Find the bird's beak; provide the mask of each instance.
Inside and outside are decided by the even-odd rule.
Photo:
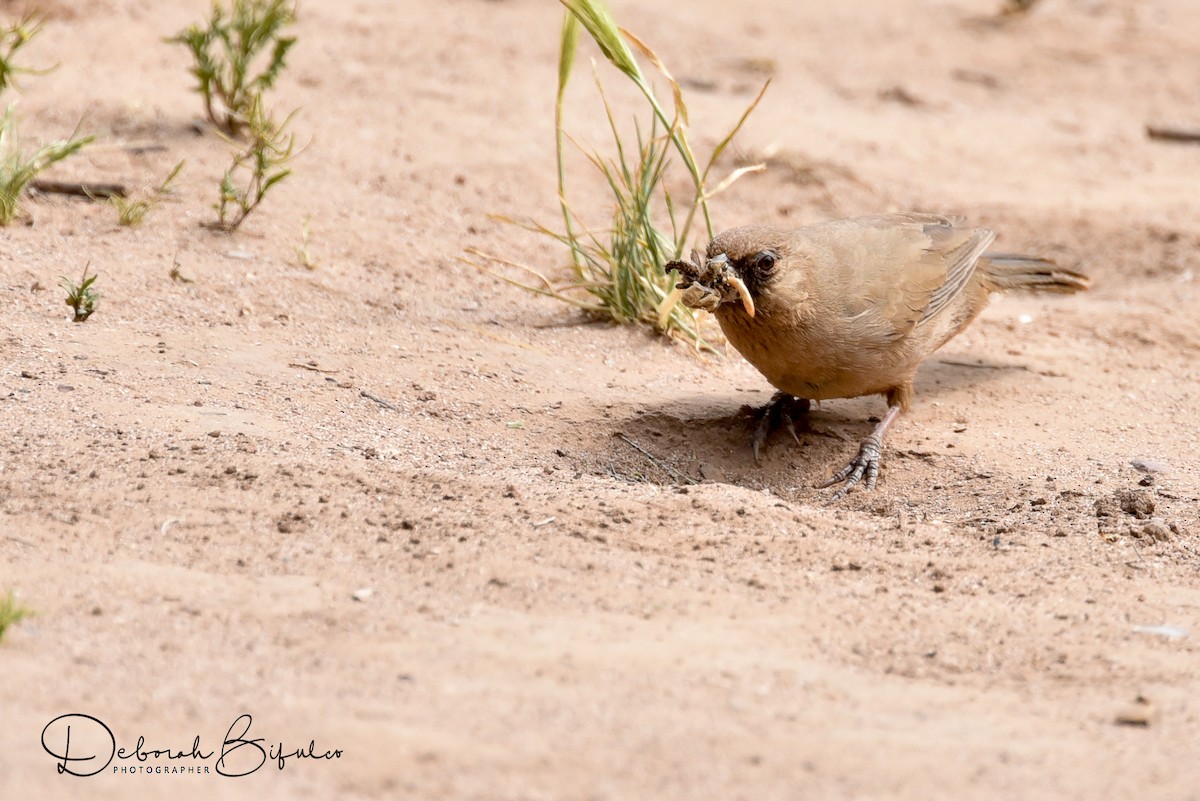
[[[735,289],[748,316],[754,318],[756,311],[754,301],[749,289],[736,273],[730,265],[727,254],[721,253],[706,262],[706,270],[713,272],[719,271],[723,279]]]
[[[727,280],[735,289],[740,297],[743,306],[748,316],[752,318],[755,316],[756,312],[754,301],[749,290],[743,281],[735,274],[727,275]]]

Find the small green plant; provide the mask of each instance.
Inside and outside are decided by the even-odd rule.
[[[118,212],[118,221],[121,226],[135,227],[140,225],[151,210],[158,206],[162,199],[171,193],[171,185],[178,176],[184,166],[185,161],[181,160],[173,169],[160,185],[154,189],[149,194],[136,198],[129,198],[114,194],[109,197],[109,202]]]
[[[0,94],[9,87],[19,88],[16,83],[16,76],[20,74],[37,74],[49,71],[19,66],[13,62],[18,51],[39,34],[42,28],[43,18],[37,11],[26,13],[19,21],[0,29]]]
[[[191,284],[195,283],[194,279],[185,276],[182,272],[181,264],[178,259],[178,253],[176,253],[171,267],[168,274],[172,281],[185,284]]]
[[[298,39],[283,35],[283,31],[296,22],[296,0],[234,0],[228,9],[221,0],[213,0],[212,11],[207,26],[192,25],[166,41],[187,46],[193,58],[192,74],[197,80],[197,91],[203,99],[207,117],[220,130],[231,136],[242,136],[249,127],[249,118],[256,98],[273,85],[286,65],[286,56]]]
[[[95,139],[93,135],[81,136],[78,127],[68,139],[47,143],[27,154],[22,150],[12,106],[9,106],[0,120],[0,226],[7,226],[21,214],[20,201],[29,184],[46,168],[73,155]]]
[[[301,231],[301,241],[296,251],[297,262],[306,269],[311,270],[315,270],[319,265],[319,261],[312,254],[310,248],[311,218],[306,218]]]
[[[13,590],[9,589],[0,597],[0,642],[4,637],[8,628],[31,616],[33,611],[17,603]]]
[[[469,252],[485,263],[473,262],[478,267],[524,289],[577,306],[595,316],[619,322],[640,322],[666,333],[678,333],[698,348],[707,347],[697,313],[679,303],[680,294],[663,269],[667,262],[681,257],[690,239],[697,216],[703,220],[708,237],[715,235],[708,201],[746,173],[760,171],[763,165],[741,167],[713,187],[709,177],[715,164],[761,100],[766,85],[703,164],[696,157],[688,136],[688,111],[680,85],[648,46],[617,24],[602,0],[560,0],[567,10],[561,36],[555,120],[559,196],[564,228],[561,233],[534,223],[524,226],[566,244],[570,257],[570,276],[556,284],[539,271],[474,250]],[[563,120],[564,96],[575,59],[580,26],[589,33],[609,62],[638,88],[650,107],[650,124],[635,127],[635,143],[623,136],[597,78],[616,153],[609,159],[595,151],[584,155],[602,175],[615,201],[610,227],[597,232],[583,223],[572,208],[566,193],[566,135]],[[650,61],[671,87],[673,112],[667,113],[634,53],[635,49]],[[668,189],[671,158],[679,159],[687,173],[691,196],[678,202]],[[488,261],[517,269],[537,279],[532,284],[486,268]]]
[[[65,303],[73,309],[73,322],[80,323],[85,322],[95,310],[95,306],[100,296],[92,287],[99,275],[88,275],[90,261],[85,267],[79,283],[77,283],[65,277],[61,277],[61,285],[67,293]]]
[[[236,152],[219,185],[219,200],[215,207],[218,213],[216,228],[230,232],[236,230],[246,218],[262,201],[271,188],[289,176],[292,171],[285,166],[295,157],[295,135],[286,130],[297,112],[292,113],[281,123],[276,123],[265,109],[260,95],[251,107],[248,121],[250,141],[247,147]]]

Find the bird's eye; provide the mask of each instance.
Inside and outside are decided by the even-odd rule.
[[[769,251],[763,251],[756,255],[754,259],[754,264],[757,269],[763,273],[769,273],[773,271],[776,265],[777,257]]]

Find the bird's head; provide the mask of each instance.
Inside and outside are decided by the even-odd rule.
[[[677,271],[683,280],[676,287],[681,300],[685,305],[715,313],[734,311],[740,307],[748,317],[755,318],[759,303],[775,281],[779,267],[786,254],[786,235],[776,229],[763,226],[730,229],[710,241],[704,256],[693,250],[690,261],[672,261],[665,266],[668,272]]]
[[[712,240],[706,249],[706,262],[711,271],[718,264],[727,264],[729,285],[735,291],[724,298],[724,304],[741,304],[749,316],[753,317],[758,303],[777,277],[780,265],[785,255],[786,243],[778,230],[764,226],[750,226],[727,230]]]

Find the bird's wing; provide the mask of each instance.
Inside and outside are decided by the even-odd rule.
[[[825,242],[841,275],[837,277],[846,289],[844,315],[870,320],[879,335],[889,339],[899,338],[946,307],[966,286],[972,275],[979,257],[995,237],[988,229],[958,227],[952,219],[926,214],[905,213],[857,218],[830,223]]]

